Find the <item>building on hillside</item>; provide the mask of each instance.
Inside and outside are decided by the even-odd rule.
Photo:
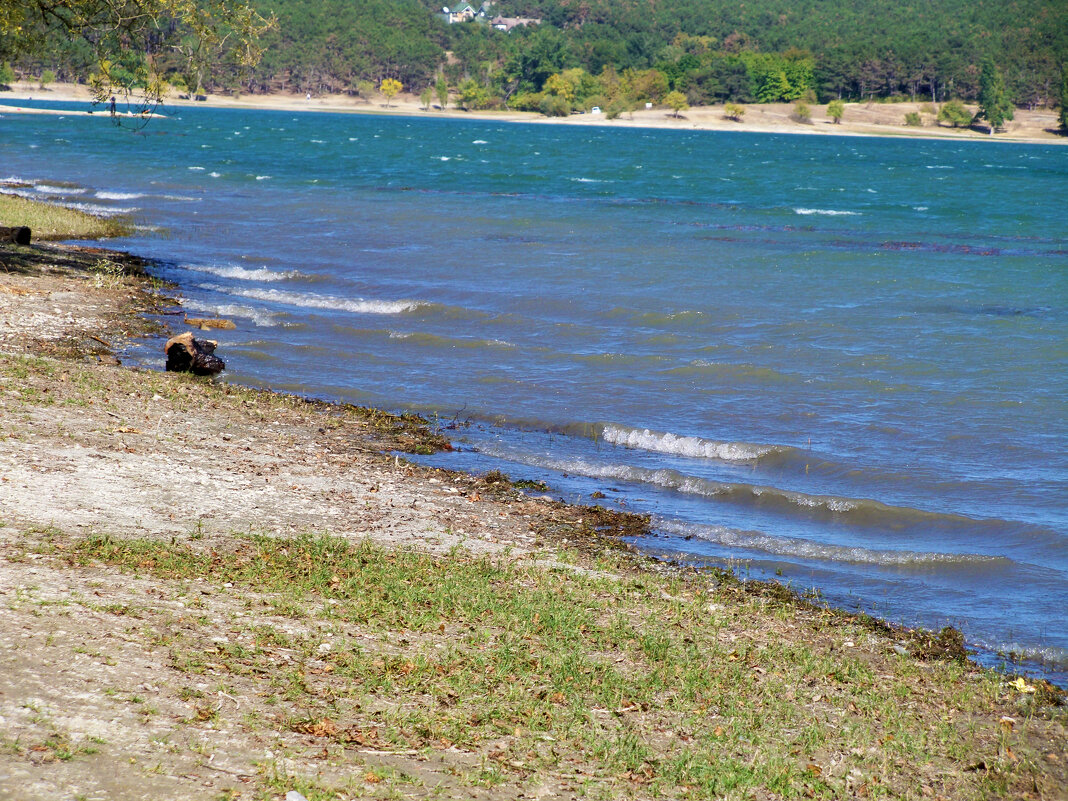
[[[477,19],[485,21],[487,14],[493,2],[485,2],[477,8],[470,3],[462,2],[454,6],[444,6],[441,13],[445,19],[450,24],[469,22]]]
[[[507,32],[511,31],[515,27],[531,25],[539,25],[542,19],[536,18],[511,18],[498,15],[489,22],[495,29]]]

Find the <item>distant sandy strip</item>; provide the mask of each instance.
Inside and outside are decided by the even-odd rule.
[[[826,105],[811,105],[811,121],[804,124],[793,119],[793,104],[748,104],[742,123],[726,119],[722,106],[693,107],[676,117],[665,108],[641,109],[612,120],[601,114],[575,114],[565,118],[550,118],[533,112],[501,111],[467,112],[452,108],[424,110],[415,95],[400,95],[387,106],[379,97],[372,102],[345,94],[315,95],[277,93],[268,95],[208,95],[207,101],[199,102],[169,97],[156,114],[164,117],[183,106],[265,109],[299,112],[340,112],[403,115],[501,122],[516,122],[694,130],[953,139],[957,140],[1004,141],[1049,144],[1068,144],[1068,137],[1058,132],[1057,111],[1017,109],[1006,131],[991,137],[985,130],[953,129],[936,125],[927,102],[884,103],[847,103],[841,125],[826,117]],[[91,102],[91,94],[85,85],[54,84],[44,91],[31,82],[15,83],[11,92],[0,93],[0,103],[21,100]],[[0,113],[71,114],[57,111],[0,105]],[[920,127],[904,126],[905,114],[918,112],[925,123]],[[98,106],[97,115],[108,116],[106,106]],[[127,105],[119,102],[120,111]]]

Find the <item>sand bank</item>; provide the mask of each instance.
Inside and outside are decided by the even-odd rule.
[[[826,117],[826,105],[812,105],[810,122],[802,123],[793,118],[793,104],[749,104],[741,122],[726,119],[722,106],[693,107],[676,117],[669,109],[640,109],[612,121],[603,114],[578,114],[563,118],[552,118],[532,112],[468,112],[453,108],[424,110],[416,96],[401,94],[387,105],[382,97],[370,101],[344,94],[318,95],[309,98],[304,94],[279,93],[267,95],[208,95],[204,103],[170,96],[157,112],[164,115],[185,106],[267,109],[301,112],[335,112],[388,114],[511,122],[716,131],[745,131],[762,133],[896,137],[1068,144],[1068,138],[1059,132],[1056,110],[1018,110],[1005,131],[991,137],[985,129],[954,129],[937,125],[927,103],[847,103],[841,125]],[[7,103],[18,100],[92,101],[87,87],[69,84],[53,84],[45,91],[30,83],[16,83],[11,92],[0,93],[0,100]],[[905,114],[917,112],[925,122],[922,127],[904,126]],[[33,109],[22,107],[23,112],[35,113]]]

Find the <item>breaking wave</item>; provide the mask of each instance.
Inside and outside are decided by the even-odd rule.
[[[214,275],[220,277],[252,281],[273,282],[307,277],[297,270],[277,271],[266,268],[249,269],[234,265],[226,266],[182,265],[183,269]]]
[[[427,304],[421,301],[398,300],[394,301],[340,298],[334,296],[305,293],[290,292],[272,289],[241,289],[212,284],[203,284],[201,288],[236,296],[306,308],[324,309],[364,314],[397,314],[413,310]]]
[[[837,216],[860,216],[861,212],[812,208],[795,208],[794,212],[799,215],[814,215]]]
[[[602,430],[602,439],[612,444],[649,451],[693,458],[713,459],[731,462],[754,462],[770,455],[782,455],[792,452],[792,448],[740,442],[726,442],[709,440],[693,436],[682,436],[667,432],[661,432],[609,424]]]

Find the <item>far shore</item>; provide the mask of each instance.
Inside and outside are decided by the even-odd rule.
[[[155,113],[166,116],[174,109],[188,106],[314,112],[367,113],[504,122],[608,126],[615,127],[821,135],[894,137],[1048,144],[1068,144],[1068,137],[1058,131],[1057,111],[1050,109],[1028,110],[1018,108],[1005,130],[992,136],[982,125],[974,128],[952,128],[938,125],[928,102],[868,103],[847,103],[840,125],[826,115],[826,105],[810,104],[811,116],[808,122],[795,120],[793,103],[749,104],[740,122],[726,118],[723,106],[696,106],[676,115],[668,108],[639,109],[611,120],[604,114],[583,113],[561,118],[548,117],[534,112],[506,111],[464,111],[454,107],[425,109],[415,95],[401,94],[388,103],[380,96],[370,100],[347,94],[308,95],[291,93],[224,95],[207,94],[207,101],[183,100],[174,92]],[[39,109],[7,105],[10,101],[31,100],[91,102],[92,97],[88,87],[76,84],[52,84],[43,89],[34,82],[18,82],[7,92],[0,92],[0,113],[47,113]],[[920,115],[923,126],[905,126],[905,115],[914,112]],[[126,114],[126,100],[116,104],[120,113]],[[101,105],[96,113],[107,115],[107,107]]]

